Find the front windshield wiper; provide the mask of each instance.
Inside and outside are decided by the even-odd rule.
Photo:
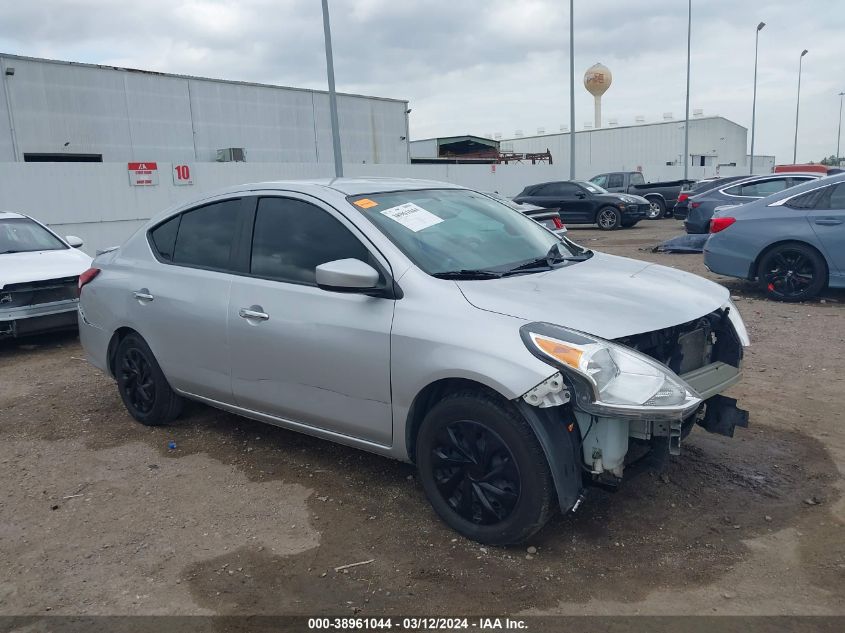
[[[519,265],[504,272],[504,274],[510,274],[528,271],[532,271],[535,269],[553,269],[556,263],[584,261],[592,256],[592,251],[588,250],[578,255],[567,256],[562,253],[557,243],[552,245],[545,257],[535,259]],[[546,268],[539,268],[542,266]]]
[[[445,271],[431,274],[433,276],[440,279],[451,279],[455,280],[468,279],[478,279],[499,278],[503,276],[503,273],[495,271],[479,269],[475,270],[469,269],[460,269],[462,270]]]

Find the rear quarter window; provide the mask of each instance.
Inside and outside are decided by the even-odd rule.
[[[173,254],[181,215],[177,215],[161,224],[151,230],[149,235],[151,245],[161,259],[171,262],[173,261]]]

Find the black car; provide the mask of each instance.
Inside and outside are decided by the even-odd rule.
[[[625,193],[617,194],[610,193],[601,187],[590,182],[580,181],[559,181],[536,184],[526,187],[513,201],[520,203],[528,203],[547,208],[558,208],[561,220],[567,224],[597,224],[600,229],[605,230],[631,227],[646,217],[650,206],[648,201],[644,198]]]

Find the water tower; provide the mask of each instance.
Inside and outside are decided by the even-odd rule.
[[[607,91],[611,84],[612,80],[612,73],[607,67],[600,63],[596,63],[585,72],[584,79],[584,83],[586,90],[594,96],[595,104],[595,128],[601,128],[601,99],[603,94]]]

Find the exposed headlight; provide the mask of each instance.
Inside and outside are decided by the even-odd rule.
[[[700,405],[701,399],[696,392],[666,366],[630,348],[558,326],[544,323],[531,323],[520,328],[523,340],[531,352],[540,359],[562,370],[571,378],[575,389],[577,406],[586,411],[606,416],[656,419],[661,418],[676,419],[686,417]]]

